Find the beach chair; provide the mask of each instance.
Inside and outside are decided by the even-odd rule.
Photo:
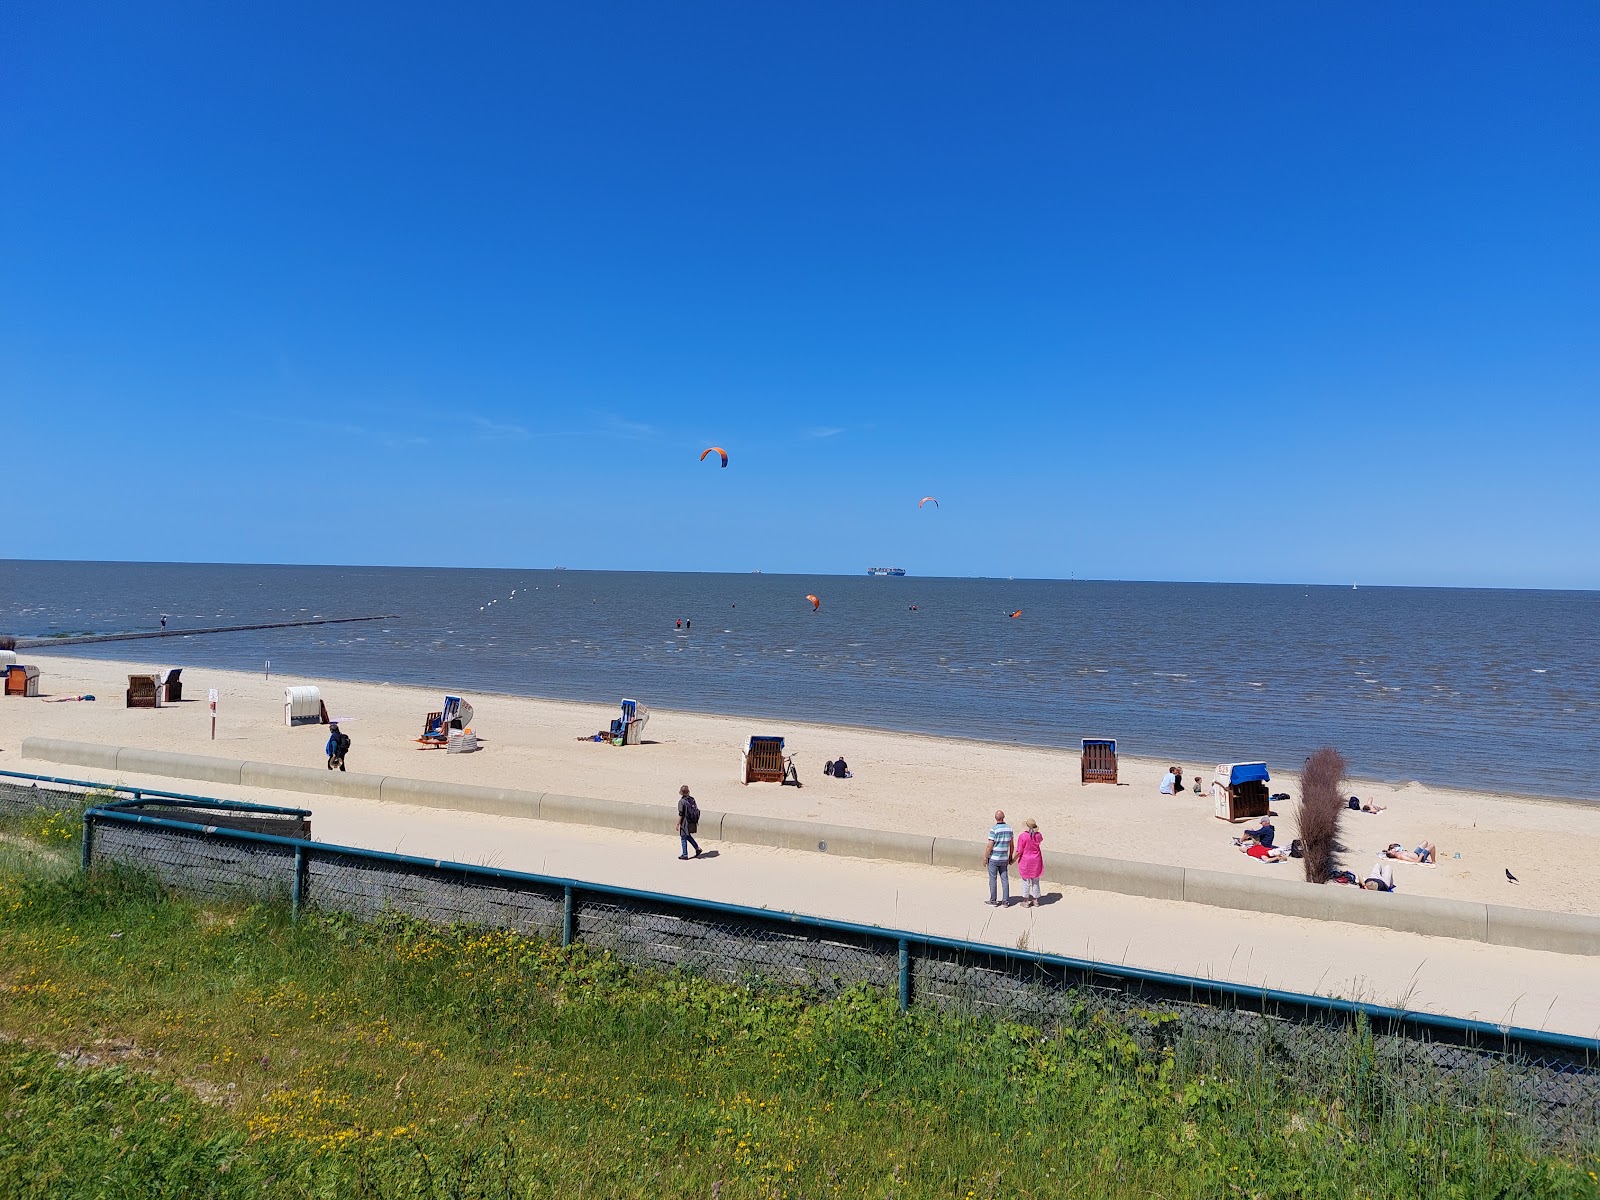
[[[786,769],[784,750],[784,739],[780,737],[750,737],[741,757],[741,781],[746,785],[756,782],[782,783],[785,779]]]
[[[163,699],[165,704],[173,704],[181,702],[182,696],[181,669],[174,668],[169,671],[162,685],[164,694]]]
[[[153,674],[128,675],[129,684],[126,693],[126,708],[156,708],[160,706],[159,677]]]
[[[291,686],[285,688],[284,718],[286,726],[294,727],[327,723],[326,711],[320,696],[320,689],[315,686]]]
[[[647,709],[633,700],[624,698],[621,702],[621,717],[612,721],[609,730],[613,744],[620,745],[639,745],[642,738],[642,732],[649,718],[649,713]]]
[[[1271,807],[1268,785],[1270,777],[1265,762],[1219,764],[1210,789],[1216,817],[1231,823],[1269,815]]]
[[[40,670],[37,666],[13,663],[6,665],[4,673],[4,692],[5,696],[38,697]]]
[[[452,730],[460,731],[470,726],[474,713],[472,706],[459,697],[446,696],[442,710],[427,714],[422,735],[415,740],[426,747],[446,747]]]
[[[1112,739],[1082,739],[1081,784],[1099,783],[1118,784],[1117,742]]]

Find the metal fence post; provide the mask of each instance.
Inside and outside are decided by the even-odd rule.
[[[898,941],[898,1002],[900,1011],[904,1013],[908,1011],[911,999],[911,977],[909,943],[905,938]]]
[[[86,811],[83,817],[83,826],[80,853],[80,872],[87,874],[90,869],[92,858],[92,846],[94,826],[89,813]]]
[[[305,846],[296,844],[294,851],[293,873],[291,884],[291,918],[295,921],[299,920],[303,899],[305,869],[306,865]]]
[[[564,886],[562,929],[562,935],[561,946],[566,947],[571,945],[575,939],[575,915],[574,888],[570,885]]]

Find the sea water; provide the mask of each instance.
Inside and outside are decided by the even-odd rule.
[[[0,630],[21,636],[156,629],[164,612],[173,628],[393,613],[390,620],[64,648],[59,653],[255,671],[271,658],[274,674],[395,682],[463,694],[494,692],[595,702],[595,718],[574,735],[602,726],[623,695],[651,706],[744,715],[752,733],[782,733],[785,718],[1071,748],[1084,736],[1115,737],[1124,753],[1170,758],[1196,774],[1219,762],[1262,759],[1288,769],[1323,744],[1341,749],[1354,776],[1590,799],[1600,691],[1595,645],[1600,593],[1580,592],[843,576],[36,562],[0,561]]]

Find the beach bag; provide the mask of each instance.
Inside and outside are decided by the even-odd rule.
[[[1289,852],[1292,858],[1299,859],[1303,857],[1303,845],[1301,839],[1292,839]]]

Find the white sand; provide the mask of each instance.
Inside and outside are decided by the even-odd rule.
[[[1208,797],[1158,795],[1165,763],[1122,758],[1122,786],[1079,785],[1077,746],[1055,750],[829,726],[676,713],[654,705],[644,746],[619,748],[574,739],[607,726],[617,706],[470,695],[484,751],[453,757],[415,745],[426,712],[438,710],[448,682],[433,690],[184,668],[184,703],[159,710],[125,709],[126,676],[165,664],[52,657],[26,652],[19,657],[40,665],[45,696],[94,693],[97,703],[48,703],[43,699],[0,698],[0,768],[70,775],[75,772],[20,757],[21,740],[36,735],[287,764],[322,765],[323,727],[286,728],[281,721],[284,686],[316,682],[332,715],[349,719],[352,770],[659,804],[670,811],[679,783],[688,783],[705,808],[980,839],[998,805],[1014,823],[1033,816],[1046,836],[1045,849],[1221,870],[1294,876],[1299,864],[1263,865],[1239,855],[1229,840],[1238,830],[1212,817]],[[1439,867],[1395,863],[1396,882],[1404,892],[1600,915],[1600,804],[1547,801],[1425,787],[1351,783],[1350,791],[1391,808],[1383,814],[1346,813],[1344,864],[1363,875],[1382,845],[1434,840],[1444,857]],[[750,734],[781,734],[800,765],[803,789],[737,783],[738,751]],[[821,774],[824,761],[842,754],[849,760],[855,778],[836,781]],[[206,693],[213,686],[221,693],[217,740],[210,741]],[[1273,763],[1273,790],[1299,794],[1296,775]],[[1294,836],[1293,804],[1277,818],[1281,843]],[[1186,760],[1184,776],[1210,778],[1216,764]],[[159,645],[181,663],[182,645]],[[1507,866],[1522,882],[1505,880]]]

